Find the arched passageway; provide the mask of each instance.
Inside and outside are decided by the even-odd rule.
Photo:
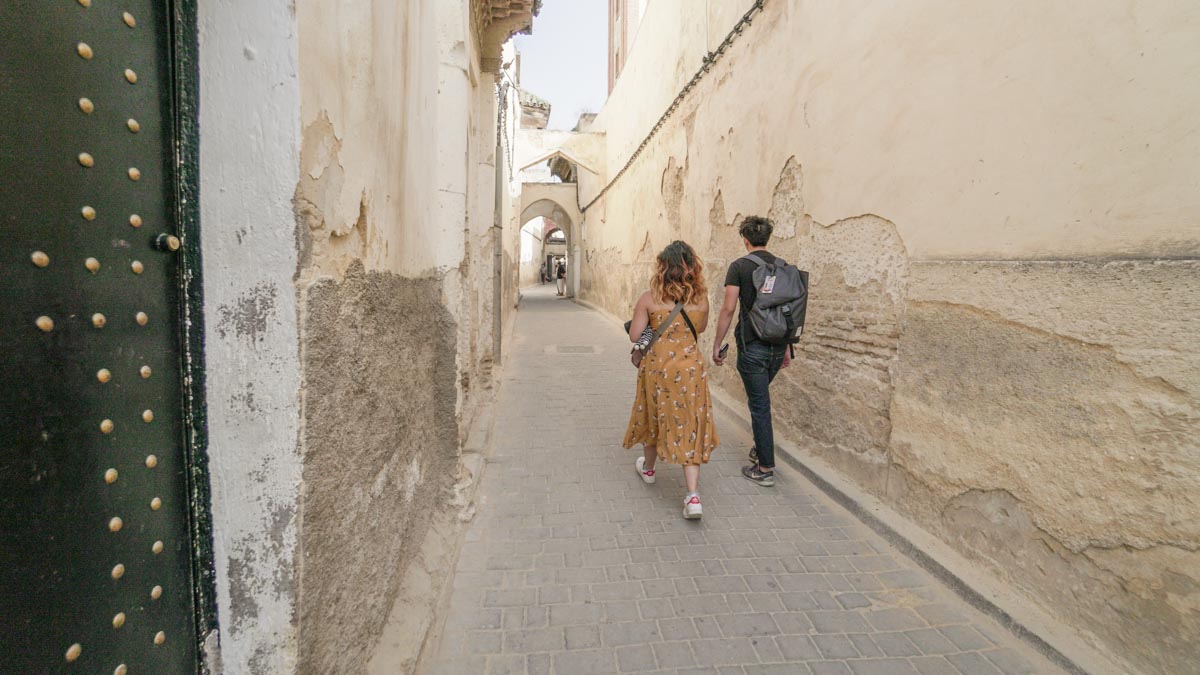
[[[538,216],[531,219],[522,226],[520,234],[520,284],[522,288],[549,283],[555,283],[555,272],[557,265],[568,265],[569,252],[566,229],[548,218]]]
[[[556,183],[525,183],[522,190],[520,223],[522,228],[522,245],[521,264],[533,266],[530,270],[522,269],[521,276],[524,283],[537,278],[537,272],[542,262],[547,262],[547,271],[553,275],[555,261],[560,257],[566,265],[565,295],[573,298],[579,289],[578,264],[581,248],[578,230],[582,217],[575,202],[575,185]],[[526,255],[527,241],[531,247],[542,249],[535,255]],[[551,242],[549,237],[556,232],[562,233],[561,241]],[[540,226],[529,227],[536,219],[540,219]],[[552,249],[548,260],[546,249]]]

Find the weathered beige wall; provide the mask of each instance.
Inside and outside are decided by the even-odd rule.
[[[514,147],[515,168],[539,168],[539,164],[552,153],[559,151],[570,160],[577,163],[577,169],[593,176],[603,172],[606,152],[604,136],[596,133],[533,129],[521,129],[516,132]]]
[[[1200,94],[1200,6],[1180,0],[984,3],[767,0],[764,11],[689,97],[623,177],[585,214],[582,296],[622,316],[646,284],[653,256],[674,237],[686,239],[705,255],[715,303],[727,264],[742,253],[735,225],[744,214],[768,214],[777,221],[773,251],[812,271],[810,310],[800,358],[773,389],[777,422],[785,434],[813,450],[1141,672],[1193,672],[1200,664],[1200,400]],[[648,5],[637,46],[592,131],[606,134],[606,177],[580,179],[582,201],[587,204],[626,161],[685,82],[750,4],[747,0],[657,0]],[[742,389],[732,368],[715,369],[714,383],[739,397]]]
[[[521,289],[538,284],[540,280],[539,274],[543,244],[541,240],[541,228],[537,228],[534,224],[528,224],[521,233],[521,246],[528,249],[527,253],[532,259],[520,262],[519,275]]]
[[[541,220],[528,221],[522,228],[521,237],[521,246],[528,250],[523,254],[529,256],[528,261],[521,261],[521,287],[537,286],[540,281],[539,272],[541,268],[541,263],[545,261],[545,253],[546,245],[542,235]],[[566,246],[560,246],[565,252]]]
[[[515,315],[520,296],[520,288],[524,286],[520,261],[521,237],[519,182],[520,171],[516,156],[517,138],[520,133],[521,106],[518,92],[510,88],[507,92],[505,103],[504,126],[500,129],[502,150],[498,168],[501,174],[502,186],[500,222],[503,228],[504,258],[503,309],[503,345],[507,345],[515,322]],[[506,46],[501,60],[514,64],[509,69],[509,76],[519,83],[520,69],[515,46],[511,41]],[[502,358],[508,351],[507,346],[502,346]]]
[[[452,508],[452,484],[463,476],[459,466],[460,443],[492,385],[496,274],[508,288],[515,273],[493,225],[496,208],[494,75],[481,72],[468,0],[297,2],[302,141],[295,205],[300,263],[296,272],[303,384],[300,444],[303,466],[298,617],[301,672],[362,672],[383,630],[405,575],[415,560],[431,523]],[[405,618],[434,612],[435,596],[406,598]],[[413,635],[405,659],[413,659],[422,635]]]

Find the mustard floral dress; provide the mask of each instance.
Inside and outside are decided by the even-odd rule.
[[[638,444],[656,447],[659,459],[675,464],[700,464],[709,462],[711,452],[720,443],[713,420],[712,405],[708,387],[706,367],[699,347],[681,314],[667,328],[644,357],[638,369],[636,395],[623,445],[626,449]],[[655,329],[669,316],[671,309],[650,311],[650,326]]]

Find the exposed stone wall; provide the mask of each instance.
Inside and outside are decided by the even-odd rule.
[[[303,672],[359,672],[370,657],[399,586],[402,573],[418,550],[432,514],[444,509],[456,468],[458,452],[456,420],[449,414],[455,403],[455,321],[440,303],[440,279],[411,280],[385,272],[367,272],[355,261],[343,280],[322,279],[308,289],[304,340],[305,458],[303,477],[303,581],[300,610],[300,661]]]
[[[928,2],[821,4],[769,0],[759,18],[693,92],[622,178],[587,212],[582,297],[622,317],[646,287],[655,254],[674,238],[685,238],[705,256],[714,309],[719,306],[725,267],[743,252],[735,226],[747,214],[769,214],[777,223],[771,250],[812,273],[808,322],[794,367],[782,373],[772,391],[777,427],[1000,577],[1137,671],[1190,672],[1200,667],[1192,636],[1200,632],[1200,341],[1199,205],[1186,177],[1200,175],[1200,123],[1154,112],[1169,108],[1200,113],[1200,87],[1185,76],[1200,58],[1182,47],[1200,9],[1170,2],[1143,4],[1130,15],[1119,1],[1094,3],[1085,14],[1023,2],[1001,9]],[[581,199],[586,205],[624,162],[748,2],[713,0],[707,17],[683,0],[651,2],[642,26],[662,39],[639,42],[592,130],[606,135],[608,173],[596,180],[581,173]],[[733,368],[718,368],[711,381],[739,399],[744,396]],[[1041,17],[1037,26],[1013,23],[1030,14]]]
[[[1194,339],[1200,307],[1200,263],[1169,261],[916,264],[903,334],[901,370],[892,407],[894,424],[888,496],[975,557],[993,561],[1008,581],[1054,606],[1078,608],[1090,628],[1124,654],[1137,656],[1140,667],[1158,672],[1192,671],[1198,662],[1193,637],[1200,629],[1197,609],[1200,514],[1200,381]]]

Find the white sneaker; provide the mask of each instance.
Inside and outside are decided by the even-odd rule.
[[[652,484],[656,481],[654,469],[646,470],[643,469],[645,462],[645,457],[638,457],[635,463],[636,470],[643,481],[648,484]]]
[[[698,519],[702,518],[702,505],[698,494],[691,494],[685,498],[683,513],[684,519]]]

